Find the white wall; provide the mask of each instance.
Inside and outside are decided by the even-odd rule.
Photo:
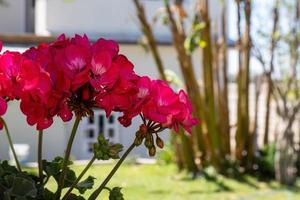
[[[26,1],[22,0],[6,0],[4,5],[0,4],[0,32],[3,33],[25,33],[26,21],[25,14],[25,5]]]
[[[32,127],[27,124],[25,116],[21,112],[19,108],[19,102],[10,102],[9,105],[8,110],[4,117],[8,125],[14,144],[30,144],[30,149],[28,161],[35,161],[37,156],[37,148],[38,136],[37,132],[34,127]],[[47,159],[51,159],[59,155],[63,155],[64,148],[65,126],[59,119],[56,119],[53,125],[48,129],[44,133],[44,138],[43,157]],[[5,132],[2,129],[0,132],[0,160],[4,159],[8,159],[8,155],[9,149]]]
[[[96,38],[100,36],[119,40],[136,41],[140,35],[139,22],[136,16],[136,10],[133,4],[132,0],[76,0],[72,1],[54,0],[37,0],[36,7],[36,31],[40,34],[58,34],[65,33],[71,35],[75,33],[87,33],[91,38]],[[163,0],[142,0],[141,2],[145,4],[145,9],[148,19],[152,22],[153,17],[163,6]],[[163,41],[170,40],[169,28],[157,21],[153,29],[158,39]],[[216,19],[220,17],[220,5],[219,0],[209,0],[212,19]],[[187,13],[191,16],[195,6],[195,0],[186,0],[186,7]],[[189,21],[193,20],[190,16]]]

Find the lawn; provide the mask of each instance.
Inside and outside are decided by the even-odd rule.
[[[186,174],[182,173],[178,174],[175,165],[123,165],[112,180],[109,186],[118,186],[123,187],[123,192],[126,200],[263,200],[267,199],[278,200],[295,200],[300,199],[300,191],[293,189],[290,190],[286,188],[280,187],[277,183],[273,182],[267,183],[258,181],[258,180],[252,177],[242,177],[240,181],[219,176],[215,181],[210,181],[203,178],[199,178],[195,180],[191,180]],[[90,174],[96,177],[103,178],[113,166],[111,165],[96,165],[89,170]],[[84,168],[80,166],[73,167],[77,173],[79,172]],[[108,199],[106,192],[98,199],[103,200]],[[52,179],[49,186],[50,189],[54,189],[55,185]],[[100,183],[96,182],[97,187]],[[86,195],[91,194],[87,192]]]

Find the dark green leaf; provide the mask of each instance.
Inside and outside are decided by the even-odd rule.
[[[35,184],[35,182],[23,177],[17,177],[13,175],[9,175],[11,176],[7,176],[6,179],[12,186],[10,189],[10,194],[11,196],[20,197],[31,197],[33,198],[37,196],[37,190]]]
[[[52,192],[46,188],[44,191],[43,198],[45,200],[54,200],[55,198],[55,193]]]
[[[82,196],[78,196],[74,194],[70,194],[66,200],[85,200]]]
[[[119,158],[119,153],[122,151],[123,147],[121,144],[113,144],[108,141],[110,140],[106,140],[103,135],[99,135],[98,139],[98,143],[95,143],[94,146],[94,154],[98,160],[102,160],[115,159]]]
[[[81,194],[84,194],[86,190],[91,189],[92,189],[94,184],[94,180],[95,178],[91,176],[88,177],[84,180],[78,183],[76,187]]]
[[[123,188],[118,187],[114,187],[111,191],[110,189],[109,200],[124,200],[123,193],[122,195],[121,189]]]
[[[66,188],[71,186],[76,180],[77,179],[76,176],[75,172],[69,168],[68,167],[65,175],[64,184],[63,188]],[[54,177],[57,183],[59,182],[60,177],[61,173],[58,174],[54,176]]]
[[[46,172],[47,176],[54,176],[60,173],[61,169],[62,171],[63,163],[64,159],[61,157],[56,157],[55,159],[50,162],[49,162],[45,160],[43,160],[43,170]],[[71,165],[72,163],[72,161],[70,161],[69,160],[68,165]]]

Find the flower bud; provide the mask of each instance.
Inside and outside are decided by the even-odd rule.
[[[150,140],[146,138],[145,142],[144,143],[147,148],[151,148],[149,147],[153,146]]]
[[[137,146],[141,145],[141,144],[143,140],[143,139],[144,138],[137,136],[134,141],[135,146]]]
[[[135,135],[137,136],[135,137],[141,137],[142,135],[140,131],[138,130]]]
[[[141,124],[143,125],[140,125],[140,127],[139,131],[143,134],[147,134],[148,130],[147,126],[145,124]]]
[[[146,136],[145,143],[144,143],[147,148],[151,148],[153,145],[154,147],[153,138],[151,134],[147,134]]]
[[[160,148],[162,149],[164,147],[164,143],[162,139],[161,138],[157,136],[156,139],[156,145]]]
[[[153,146],[148,149],[149,156],[153,157],[153,155],[154,157],[156,153],[156,149],[155,146]]]

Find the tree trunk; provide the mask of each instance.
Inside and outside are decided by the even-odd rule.
[[[202,97],[200,93],[200,89],[196,79],[191,58],[187,53],[184,47],[185,35],[183,27],[179,27],[175,20],[168,1],[165,1],[166,10],[169,19],[169,23],[173,38],[173,44],[177,52],[177,55],[184,80],[189,97],[191,100],[194,111],[195,116],[200,119],[204,118],[203,107],[203,103]],[[211,154],[212,159],[216,166],[219,163],[214,154],[209,148],[207,140],[207,136],[204,133],[202,129],[202,123],[197,125],[194,129],[195,131],[193,135],[193,139],[196,145],[194,149],[196,153],[196,158],[197,160],[201,155],[204,159],[206,155],[209,160],[209,154]]]
[[[295,168],[297,158],[296,153],[293,147],[293,141],[294,133],[291,128],[287,128],[280,137],[277,141],[276,147],[275,158],[275,174],[276,180],[285,185],[294,185],[294,184],[296,180],[296,171],[297,173],[296,166]]]
[[[143,32],[147,39],[149,47],[158,70],[161,79],[167,81],[167,79],[164,72],[165,71],[161,57],[159,53],[156,41],[151,27],[147,20],[145,13],[144,7],[143,6],[140,2],[139,0],[133,0],[135,6],[137,11],[137,15],[140,23],[142,32]],[[172,140],[172,144],[175,149],[176,155],[176,162],[179,169],[180,170],[185,167],[188,170],[194,173],[197,171],[197,167],[194,162],[195,158],[195,152],[193,151],[188,151],[188,154],[186,149],[190,149],[193,145],[193,141],[190,139],[185,138],[182,136],[179,137],[177,134],[171,134]],[[184,141],[180,141],[181,138]],[[183,134],[185,133],[180,133]]]
[[[224,155],[225,152],[221,150],[220,130],[218,130],[219,126],[218,127],[217,121],[215,99],[215,92],[213,76],[213,57],[211,35],[209,14],[208,7],[208,2],[205,0],[200,0],[200,8],[199,13],[200,11],[201,20],[206,24],[202,31],[202,40],[206,43],[205,47],[201,50],[202,54],[201,57],[203,62],[202,63],[202,69],[204,85],[204,92],[205,96],[204,100],[205,118],[207,126],[208,132],[208,136],[209,140],[212,150],[212,155],[214,156],[214,160],[217,160],[216,164],[220,165],[225,156]],[[217,166],[218,169],[222,166]]]
[[[249,146],[249,133],[250,135],[249,126],[249,68],[250,62],[251,40],[250,34],[251,18],[251,0],[246,0],[244,8],[245,18],[246,23],[245,24],[245,31],[242,44],[242,50],[241,54],[242,58],[242,65],[240,69],[238,80],[238,109],[237,118],[236,147],[236,159],[243,161],[245,166],[245,160],[247,155],[247,151]]]
[[[270,62],[270,68],[267,74],[266,73],[267,79],[268,89],[267,93],[266,110],[265,122],[264,139],[264,145],[268,145],[269,141],[269,128],[270,114],[270,110],[271,96],[273,91],[273,87],[272,74],[274,70],[274,53],[277,41],[277,38],[275,38],[275,35],[277,31],[278,27],[278,21],[279,17],[278,8],[279,0],[277,0],[274,7],[273,12],[273,28],[271,38],[271,46],[270,51],[271,55]]]
[[[219,96],[220,107],[219,105],[220,113],[220,119],[221,133],[224,138],[220,141],[223,141],[223,143],[225,155],[230,155],[231,153],[230,136],[230,122],[228,98],[228,63],[227,56],[228,58],[227,45],[227,41],[226,18],[226,14],[227,14],[225,2],[223,2],[222,15],[222,33],[221,56],[221,62],[222,70],[221,75],[222,73],[223,87]]]

